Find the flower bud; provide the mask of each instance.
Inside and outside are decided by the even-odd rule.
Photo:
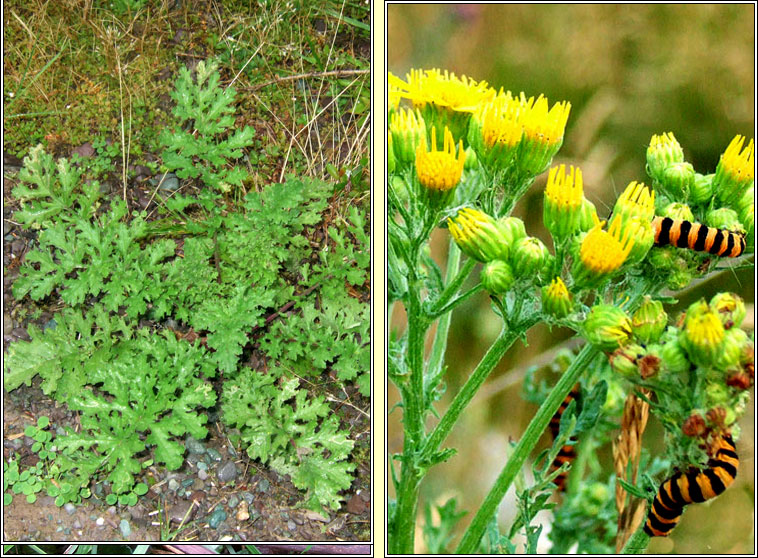
[[[689,370],[691,364],[690,363],[685,352],[676,338],[674,338],[664,343],[661,349],[661,357],[663,364],[663,368],[667,371],[673,373],[682,373]]]
[[[584,323],[584,334],[588,341],[600,349],[606,351],[613,350],[626,344],[631,336],[631,321],[624,311],[614,306],[605,304],[598,304],[591,309]]]
[[[543,210],[543,220],[546,227],[556,241],[561,242],[578,231],[582,215],[583,195],[583,185],[581,169],[571,166],[567,175],[564,164],[550,169],[548,180],[544,193]]]
[[[501,260],[492,260],[485,264],[483,268],[480,276],[482,284],[486,290],[495,295],[500,295],[508,291],[514,284],[514,275],[509,264]]]
[[[738,202],[742,197],[746,189],[754,182],[754,146],[752,138],[746,147],[742,149],[745,140],[743,136],[737,135],[729,145],[719,161],[713,180],[713,187],[716,198],[725,205],[730,206]]]
[[[542,308],[543,312],[557,319],[561,319],[570,314],[573,308],[573,299],[560,277],[556,277],[549,285],[542,287]]]
[[[726,370],[738,366],[744,345],[748,342],[747,334],[741,329],[737,327],[733,327],[725,332],[722,345],[714,364],[717,369],[722,370]]]
[[[550,109],[547,99],[540,95],[538,99],[526,110],[520,120],[523,126],[523,137],[520,143],[516,158],[516,162],[520,170],[528,176],[535,176],[545,171],[562,144],[565,128],[571,107],[570,103],[565,101],[556,103]]]
[[[391,141],[397,165],[400,168],[407,168],[414,163],[416,156],[416,151],[426,139],[426,126],[423,118],[418,110],[401,108],[391,114],[388,140]]]
[[[705,220],[705,224],[709,226],[736,232],[744,232],[736,211],[728,208],[720,208],[706,212]]]
[[[746,390],[753,386],[754,382],[754,378],[746,371],[738,369],[734,369],[729,372],[727,376],[726,383],[729,386],[742,391]]]
[[[673,163],[664,168],[662,185],[663,189],[671,199],[682,199],[686,200],[690,199],[691,192],[693,188],[695,173],[693,166],[690,163],[685,162]]]
[[[538,239],[534,237],[527,237],[518,240],[512,247],[510,261],[513,267],[513,271],[516,277],[532,277],[536,278],[538,273],[545,273],[545,267],[552,264],[551,260],[552,256],[545,245]]]
[[[662,346],[657,344],[651,344],[646,349],[644,356],[638,360],[638,368],[640,376],[642,379],[646,380],[656,375],[660,370],[662,361],[661,356],[662,350]]]
[[[461,178],[466,155],[461,140],[458,145],[458,153],[456,157],[456,148],[451,132],[446,129],[444,135],[444,145],[442,150],[437,150],[436,135],[433,127],[432,134],[431,150],[427,150],[425,137],[417,149],[415,160],[416,174],[421,185],[420,198],[433,210],[441,209],[452,201],[457,186]]]
[[[706,414],[706,419],[711,427],[719,428],[724,426],[727,414],[725,409],[719,406],[718,407],[714,407],[708,410]]]
[[[667,321],[668,317],[663,308],[663,304],[659,301],[653,300],[647,295],[643,302],[632,317],[632,330],[636,339],[643,344],[647,344],[658,340],[666,328]]]
[[[465,149],[466,154],[464,166],[464,170],[469,171],[478,168],[479,164],[476,153],[470,146]]]
[[[655,193],[650,191],[648,187],[641,183],[631,182],[618,198],[614,206],[613,213],[614,217],[619,216],[622,221],[622,226],[626,226],[629,220],[633,218],[638,218],[647,222],[651,221],[655,212]]]
[[[645,355],[645,351],[643,347],[634,343],[630,343],[614,350],[609,356],[609,362],[612,370],[617,373],[628,378],[639,378],[640,374],[637,361]]]
[[[647,173],[659,183],[663,183],[664,179],[664,171],[670,164],[684,162],[684,154],[680,145],[671,132],[660,135],[653,135],[646,153],[647,165]]]
[[[654,244],[655,240],[655,234],[650,221],[635,216],[630,218],[626,221],[625,228],[628,231],[632,246],[625,264],[631,265],[641,262],[647,255]]]
[[[705,175],[695,173],[694,179],[691,187],[689,200],[696,205],[705,205],[713,196],[713,191],[712,182],[713,174]]]
[[[716,313],[711,311],[705,301],[701,300],[690,305],[686,313],[684,325],[679,337],[679,342],[688,354],[690,360],[696,364],[704,366],[710,366],[716,361],[723,344],[725,333],[724,328]]]
[[[471,208],[461,208],[455,217],[448,219],[448,228],[454,240],[463,253],[480,262],[486,262],[498,259],[503,260],[507,259],[512,238],[505,234],[502,226],[498,225],[494,218],[481,211]]]
[[[706,431],[706,424],[701,414],[697,413],[692,413],[685,421],[682,425],[682,431],[685,436],[692,437],[700,437],[704,435]]]
[[[509,216],[507,217],[503,217],[497,220],[496,225],[509,247],[514,246],[517,241],[527,237],[523,220],[516,217]]]
[[[662,214],[663,217],[668,217],[672,219],[676,219],[688,221],[694,221],[694,216],[690,207],[683,203],[674,203],[671,203],[664,207]]]
[[[728,387],[721,381],[714,381],[706,384],[705,394],[708,407],[718,407],[728,404],[731,398]],[[719,423],[712,419],[712,414],[710,411],[706,415],[706,419],[715,424]]]
[[[582,202],[579,224],[579,231],[589,231],[599,222],[595,205],[590,201],[583,197]]]
[[[736,326],[740,327],[746,315],[745,305],[743,299],[734,293],[722,292],[715,295],[711,300],[709,306],[718,316],[726,330]]]

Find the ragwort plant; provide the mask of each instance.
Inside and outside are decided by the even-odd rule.
[[[694,278],[720,269],[721,258],[754,251],[753,143],[738,135],[723,154],[714,174],[701,175],[689,164],[673,134],[653,135],[645,156],[651,187],[634,181],[619,195],[607,224],[598,218],[594,204],[584,196],[581,168],[549,165],[563,142],[571,104],[498,91],[481,82],[437,70],[412,70],[404,80],[389,74],[388,195],[389,204],[388,305],[402,304],[408,317],[406,330],[390,334],[388,372],[402,399],[403,452],[388,457],[396,499],[389,504],[388,528],[390,553],[413,553],[421,483],[432,466],[454,457],[456,450],[442,445],[469,402],[507,350],[537,322],[569,328],[586,341],[581,351],[561,355],[555,365],[561,374],[551,388],[526,381],[524,396],[540,405],[455,549],[449,546],[454,525],[463,514],[452,500],[437,509],[441,524],[431,526],[428,506],[423,530],[428,549],[439,553],[516,552],[515,534],[525,534],[525,552],[535,552],[543,526],[533,524],[537,511],[554,507],[546,501],[557,488],[565,492],[550,535],[555,552],[566,552],[576,543],[580,552],[638,551],[646,546],[647,535],[641,527],[645,506],[657,492],[652,476],[660,479],[674,468],[717,471],[723,485],[702,487],[705,500],[721,492],[733,480],[731,465],[713,456],[728,437],[739,438],[738,418],[743,414],[753,380],[753,336],[740,329],[745,305],[735,294],[721,293],[692,305],[682,318],[668,317],[662,305],[677,301],[660,294],[664,288],[682,289]],[[444,389],[446,339],[453,309],[480,290],[486,290],[503,325],[499,335],[444,411],[434,407]],[[552,238],[553,250],[527,232],[525,224],[510,213],[537,176],[548,171],[542,219]],[[666,428],[666,456],[653,459],[639,444],[650,410]],[[496,523],[496,508],[516,480],[519,513],[509,532],[501,533]],[[431,231],[445,226],[451,235],[447,267],[443,272],[427,251]],[[551,448],[534,461],[532,487],[519,480],[530,453],[549,424],[555,440]],[[614,444],[615,474],[603,474],[592,450],[614,437],[622,429]],[[681,489],[704,483],[705,473],[674,479]],[[479,284],[462,292],[461,288],[478,263],[482,265]],[[427,333],[434,323],[436,327],[428,356],[424,350]],[[692,499],[668,505],[679,515]],[[649,513],[652,518],[667,511],[659,506]],[[427,430],[428,415],[439,419]]]
[[[44,458],[55,462],[46,487],[59,505],[89,497],[91,482],[105,482],[110,488],[106,501],[132,505],[144,491],[138,476],[148,461],[176,470],[184,463],[184,438],[204,439],[207,434],[205,409],[217,402],[211,381],[220,371],[225,375],[220,399],[224,422],[240,431],[229,435],[242,443],[249,456],[288,476],[305,494],[305,507],[339,509],[343,491],[350,486],[355,466],[350,460],[353,443],[324,396],[301,387],[300,377],[322,378],[330,371],[341,385],[355,384],[364,396],[370,395],[368,301],[358,301],[351,290],[368,285],[369,259],[359,249],[368,244],[365,217],[355,207],[324,243],[315,255],[309,233],[322,226],[334,185],[307,178],[293,178],[246,194],[237,207],[225,207],[217,189],[237,184],[246,174],[238,169],[227,171],[228,157],[240,157],[226,146],[222,150],[194,151],[198,168],[215,169],[203,177],[206,186],[195,196],[177,194],[164,201],[164,218],[149,222],[146,212],[129,212],[125,201],[103,199],[97,181],[84,182],[78,169],[63,158],[57,162],[39,146],[30,150],[13,195],[23,203],[15,217],[25,228],[39,230],[35,247],[27,253],[13,287],[14,296],[44,302],[57,295],[65,305],[42,331],[30,324],[30,341],[11,343],[4,362],[4,386],[9,392],[39,377],[43,393],[79,413],[82,430],[59,432],[53,442],[57,452]],[[215,65],[199,64],[196,83],[183,71],[176,87],[184,106],[197,106],[193,124],[211,134],[208,122],[226,113],[220,122],[226,127],[232,97],[221,90]],[[271,364],[267,369],[253,369],[247,364],[255,343]],[[234,134],[236,150],[245,144],[246,132]],[[185,146],[192,141],[184,136],[175,140]]]

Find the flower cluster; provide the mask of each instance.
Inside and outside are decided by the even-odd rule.
[[[744,410],[748,390],[754,383],[754,343],[740,326],[746,314],[744,303],[740,297],[731,293],[719,293],[708,302],[701,300],[692,304],[675,324],[667,326],[668,318],[661,302],[647,298],[633,316],[622,315],[617,308],[597,310],[593,322],[588,319],[585,325],[588,339],[607,352],[616,346],[609,358],[611,370],[634,382],[643,384],[657,393],[661,408],[673,413],[675,409],[679,415],[674,423],[686,431],[692,424],[693,411],[704,420],[705,429],[697,435],[713,430],[721,431],[732,427]],[[690,403],[682,406],[681,401],[666,403],[666,398],[674,398],[685,392]]]
[[[647,152],[647,172],[653,180],[653,186],[657,194],[656,213],[660,216],[694,223],[744,235],[747,248],[752,249],[754,234],[754,144],[752,139],[745,144],[746,139],[739,134],[732,140],[721,157],[715,173],[707,175],[697,173],[691,164],[685,161],[683,150],[672,133],[652,136]],[[708,271],[711,258],[707,255],[685,252],[669,247],[653,249],[649,258],[652,266],[664,276],[668,286],[673,289],[680,289],[687,285],[696,274]]]
[[[388,77],[390,100],[391,172],[404,172],[418,162],[414,157],[423,136],[430,143],[444,144],[448,132],[456,143],[462,142],[469,152],[467,169],[479,165],[491,172],[510,172],[527,184],[545,170],[561,146],[570,109],[570,102],[560,102],[551,106],[543,95],[528,98],[522,93],[516,97],[509,91],[498,92],[483,81],[478,81],[446,71],[413,69],[402,79],[390,73]],[[412,103],[412,110],[399,106],[402,98]],[[455,179],[456,175],[452,172],[445,177],[447,181]]]
[[[535,281],[540,285],[549,278],[553,268],[554,258],[545,245],[538,238],[527,236],[523,221],[515,217],[505,217],[497,220],[482,211],[466,207],[458,211],[456,215],[448,219],[448,229],[459,248],[468,256],[485,264],[481,276],[482,283],[486,289],[494,294],[502,294],[511,288],[518,278],[523,284]]]

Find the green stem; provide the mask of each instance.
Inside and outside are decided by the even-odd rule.
[[[643,528],[639,528],[628,540],[621,552],[621,554],[643,554],[648,545],[650,537],[645,533]]]
[[[487,525],[493,517],[499,504],[521,469],[526,459],[532,451],[549,422],[566,396],[577,382],[581,374],[599,352],[592,345],[587,345],[580,352],[571,365],[562,376],[534,416],[489,493],[482,504],[464,535],[455,553],[462,554],[474,554]]]
[[[436,377],[441,369],[447,345],[447,339],[451,318],[451,312],[446,312],[439,320],[427,368],[427,373],[429,377]],[[451,238],[449,245],[447,268],[445,276],[447,280],[455,275],[455,278],[445,289],[441,295],[435,307],[439,306],[441,301],[449,299],[458,289],[465,278],[473,267],[473,261],[469,267],[468,261],[459,274],[458,267],[460,262],[461,252]]]
[[[537,320],[532,320],[519,328],[503,329],[500,334],[465,383],[453,400],[437,426],[428,438],[422,449],[420,459],[422,463],[430,459],[448,435],[465,408],[500,360],[520,334],[531,326]]]

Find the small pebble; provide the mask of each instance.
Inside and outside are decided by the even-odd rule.
[[[119,523],[119,529],[121,533],[124,538],[129,538],[131,534],[131,527],[128,521],[124,519],[122,519]]]
[[[197,475],[199,479],[204,481],[205,480],[208,478],[209,474],[205,469],[199,469]]]
[[[200,455],[205,453],[206,450],[203,444],[191,436],[188,436],[185,442],[185,447],[190,454],[196,454]]]
[[[214,529],[218,528],[223,521],[228,517],[225,511],[219,507],[214,510],[214,511],[209,518],[208,521],[209,526]]]
[[[233,461],[229,461],[220,467],[217,473],[217,477],[220,483],[224,483],[225,484],[235,480],[239,474],[236,466]]]
[[[239,521],[244,521],[248,520],[250,516],[247,503],[246,501],[242,500],[239,504],[237,508],[236,519]]]
[[[267,493],[270,487],[270,483],[267,478],[264,478],[259,482],[258,487],[258,491],[261,493]]]
[[[168,485],[168,489],[173,492],[176,492],[181,486],[179,482],[174,478],[173,478],[169,480]]]
[[[223,458],[221,454],[216,450],[212,448],[207,449],[207,454],[212,461],[215,462],[221,462]]]

